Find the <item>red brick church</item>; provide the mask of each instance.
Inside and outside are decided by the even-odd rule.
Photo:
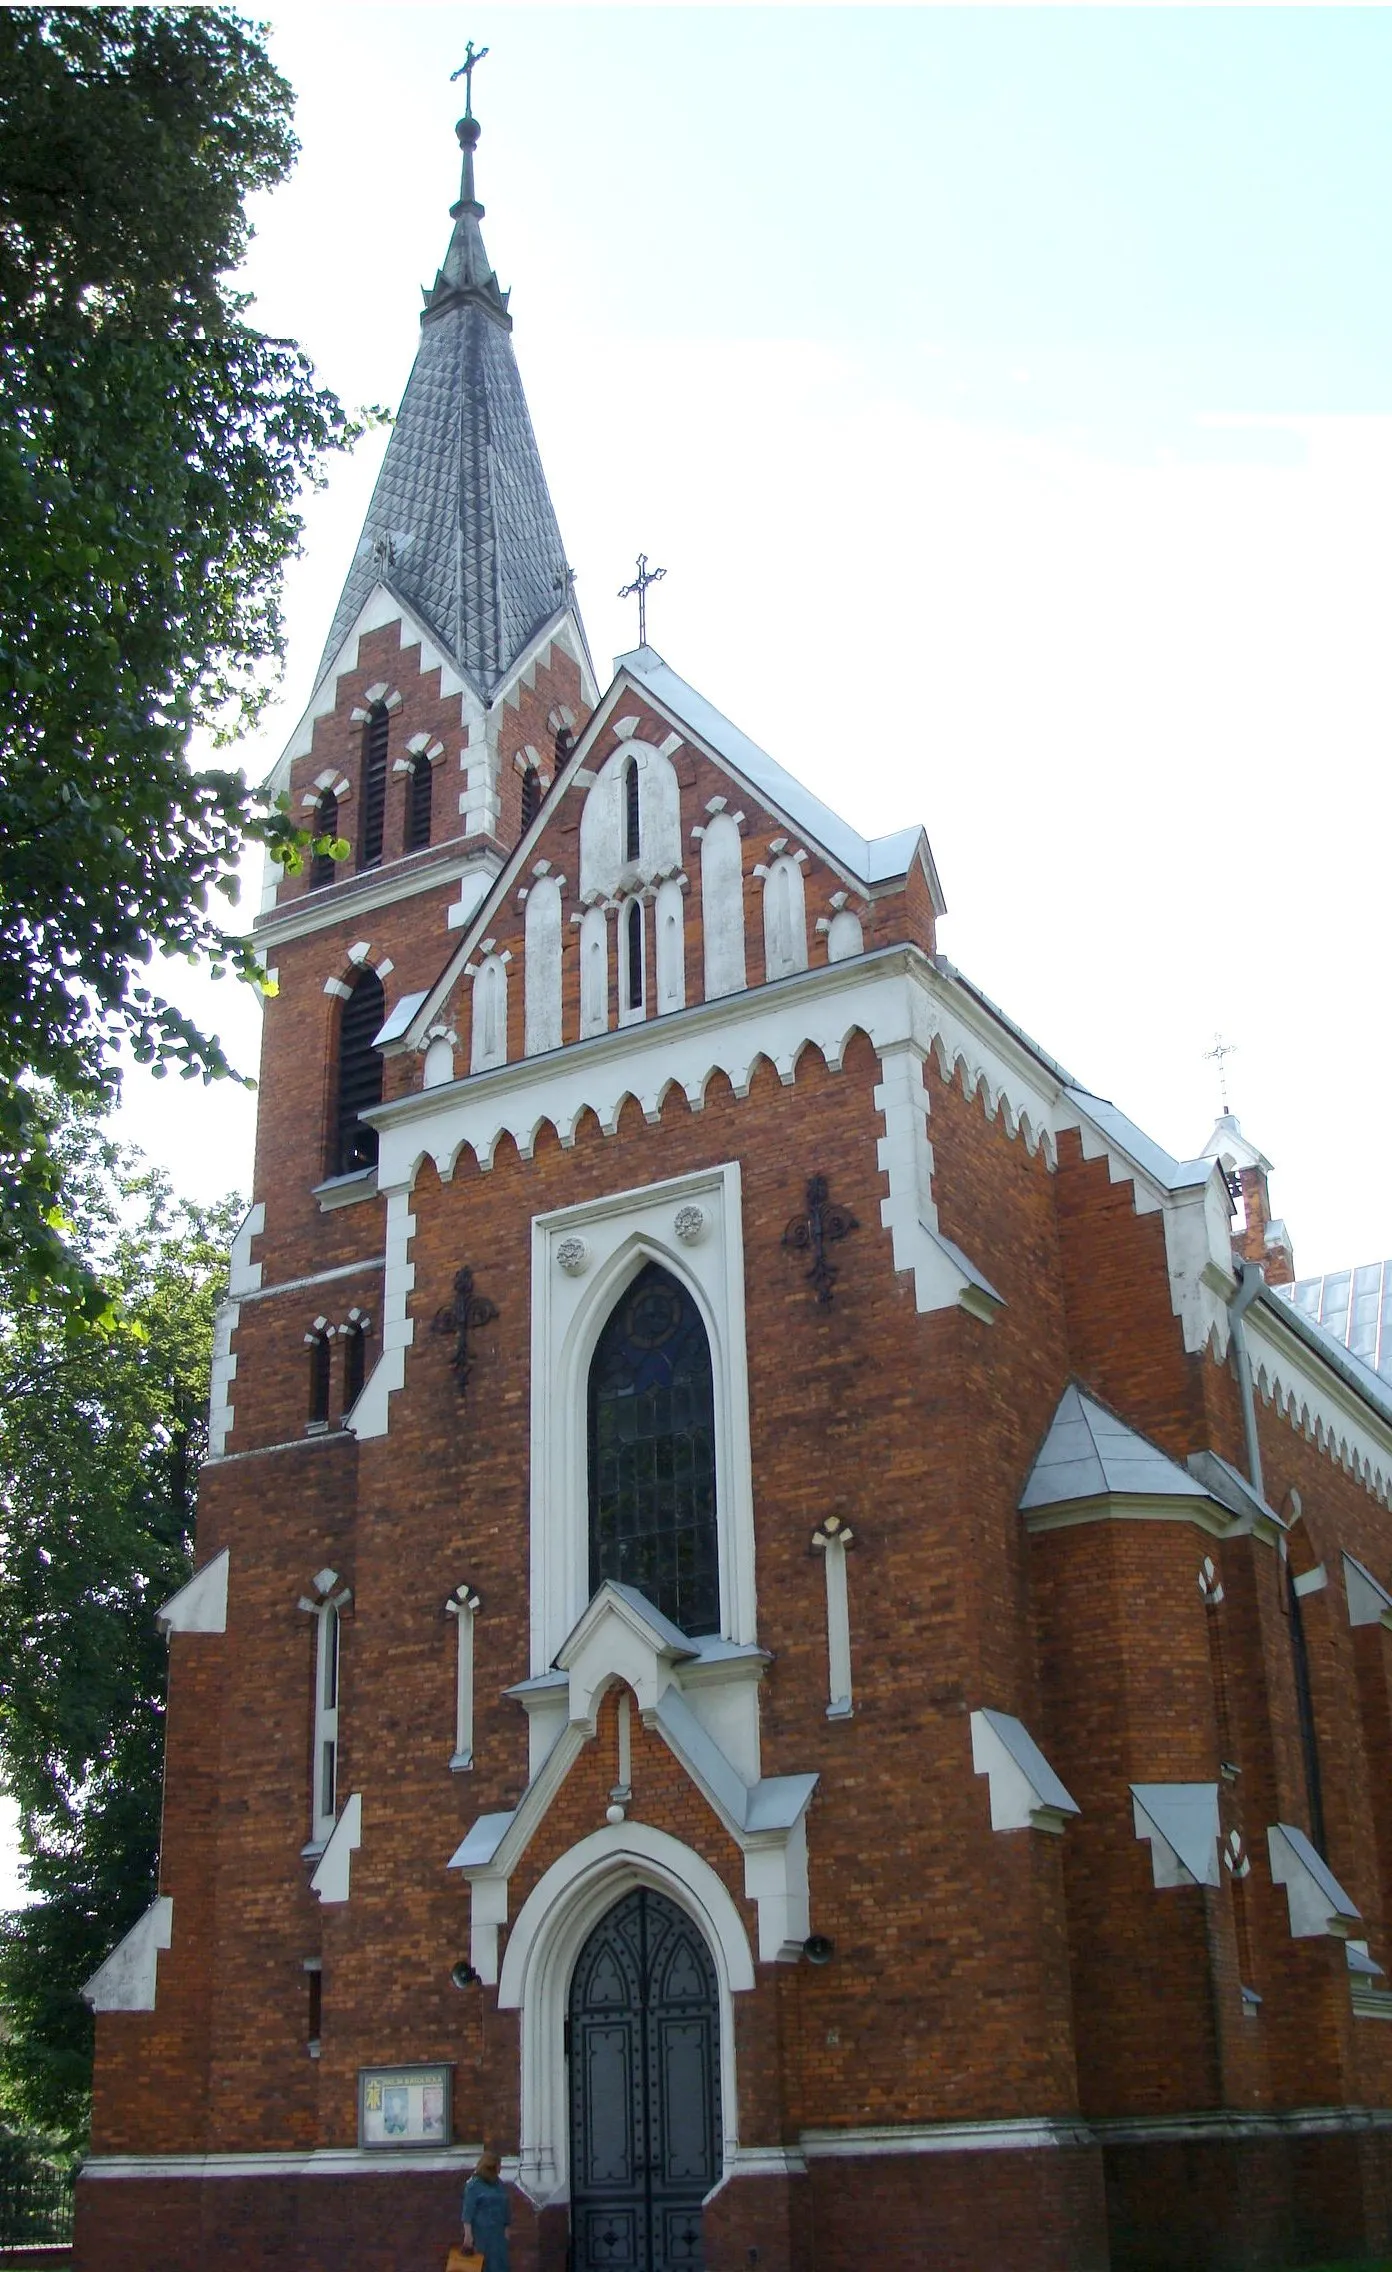
[[[98,2017],[94,2146],[79,2187],[77,2260],[92,2272],[256,2266],[391,2272],[443,2264],[465,2176],[485,2141],[503,2154],[516,2271],[1101,2272],[1107,2267],[1277,2266],[1389,2247],[1392,2229],[1392,1390],[1273,1288],[1294,1274],[1259,1152],[1224,1118],[1201,1157],[1178,1162],[1014,1025],[939,948],[944,895],[922,830],[865,841],[644,644],[596,678],[514,358],[511,315],[483,247],[467,116],[463,187],[411,377],[306,712],[275,777],[305,821],[353,850],[272,883],[256,932],[276,988],[267,1005],[255,1184],[220,1317],[194,1579],[162,1611],[172,1658],[159,1899],[88,1984]]]

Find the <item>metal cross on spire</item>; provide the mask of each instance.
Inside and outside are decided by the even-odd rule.
[[[617,595],[623,600],[636,595],[638,600],[639,632],[638,645],[646,647],[646,590],[666,575],[665,567],[649,571],[646,554],[639,553],[636,560],[637,574],[635,580],[621,589]]]
[[[1220,1034],[1215,1033],[1213,1048],[1204,1053],[1205,1061],[1213,1061],[1217,1064],[1223,1115],[1228,1116],[1230,1108],[1229,1104],[1226,1071],[1226,1059],[1237,1052],[1237,1045],[1224,1041]]]
[[[490,51],[487,46],[475,50],[471,38],[467,44],[464,62],[451,76],[451,83],[464,76],[466,84],[465,120],[472,120],[472,72]]]

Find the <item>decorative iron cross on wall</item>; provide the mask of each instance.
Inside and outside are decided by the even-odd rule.
[[[806,1189],[806,1215],[793,1217],[784,1229],[783,1246],[796,1251],[811,1252],[813,1260],[807,1275],[815,1290],[817,1302],[828,1307],[832,1300],[834,1283],[840,1271],[827,1259],[826,1247],[839,1241],[858,1226],[856,1218],[846,1209],[830,1202],[827,1179],[818,1173],[809,1179]]]
[[[460,1395],[464,1395],[472,1367],[468,1338],[470,1333],[495,1320],[500,1313],[492,1300],[474,1293],[474,1274],[470,1268],[464,1266],[454,1276],[452,1302],[438,1311],[431,1330],[438,1335],[454,1335],[456,1344],[451,1363]]]

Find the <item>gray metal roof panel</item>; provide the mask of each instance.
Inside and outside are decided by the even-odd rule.
[[[1202,1498],[1208,1495],[1201,1484],[1160,1450],[1069,1383],[1018,1502],[1021,1513],[1083,1499],[1125,1495],[1153,1498]]]
[[[1349,1386],[1355,1389],[1374,1409],[1385,1422],[1392,1426],[1392,1390],[1382,1377],[1346,1348],[1331,1331],[1305,1314],[1289,1296],[1289,1289],[1264,1287],[1257,1299],[1261,1307],[1277,1316]]]
[[[454,301],[427,316],[415,361],[316,676],[322,680],[375,586],[382,583],[425,624],[440,646],[482,697],[489,700],[533,635],[563,605],[568,587],[565,555],[508,331],[477,299]]]
[[[906,874],[922,844],[938,897],[939,889],[922,827],[910,827],[876,839],[865,839],[789,773],[675,672],[652,647],[642,647],[615,658],[616,671],[625,670],[675,713],[839,863],[862,882],[876,883]]]
[[[1213,1159],[1177,1161],[1108,1100],[1071,1084],[1067,1088],[1068,1097],[1141,1168],[1166,1190],[1175,1190],[1205,1185],[1215,1170]]]

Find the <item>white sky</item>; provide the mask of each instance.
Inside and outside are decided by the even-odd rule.
[[[640,548],[669,573],[650,601],[649,637],[681,673],[865,831],[925,821],[949,898],[942,947],[1044,1046],[1181,1156],[1204,1142],[1217,1107],[1213,1033],[1234,1041],[1232,1102],[1277,1167],[1272,1188],[1304,1273],[1392,1253],[1392,1180],[1383,1173],[1392,1077],[1383,1038],[1392,426],[1386,298],[1388,17],[1381,13],[492,8],[467,23],[455,7],[283,7],[272,48],[298,92],[303,156],[293,183],[263,203],[249,276],[266,327],[294,333],[348,402],[399,401],[459,177],[450,73],[468,31],[493,49],[476,82],[485,238],[516,315],[515,343],[600,674],[636,629],[615,595]],[[305,699],[384,443],[374,438],[310,504],[304,557],[291,573],[287,694],[247,765],[268,767]],[[138,1081],[124,1123],[192,1189],[249,1188],[250,1099]],[[184,985],[254,1071],[256,1012],[227,988]]]

